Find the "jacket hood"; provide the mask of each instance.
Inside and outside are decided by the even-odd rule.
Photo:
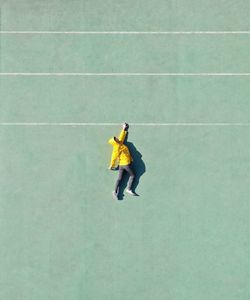
[[[118,144],[114,139],[114,137],[113,137],[109,139],[108,143],[112,145],[113,146],[119,145]]]

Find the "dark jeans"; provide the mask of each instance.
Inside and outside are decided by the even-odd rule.
[[[119,185],[122,179],[124,170],[128,172],[130,176],[129,179],[127,189],[130,190],[131,190],[134,178],[135,178],[135,175],[132,169],[131,170],[131,165],[125,165],[123,166],[119,166],[119,174],[116,184],[115,188],[115,192],[118,193],[119,189]]]

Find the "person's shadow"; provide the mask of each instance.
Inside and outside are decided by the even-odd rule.
[[[128,134],[127,135],[124,144],[128,147],[131,155],[133,159],[131,166],[135,174],[135,178],[133,182],[132,189],[135,193],[140,181],[141,177],[146,171],[146,167],[144,162],[142,159],[142,154],[140,153],[132,142],[127,142]],[[123,200],[124,196],[124,192],[127,186],[129,175],[126,171],[124,171],[122,180],[121,181],[119,188],[119,193],[118,198],[119,200]],[[133,197],[135,196],[132,196],[128,195],[128,196]]]

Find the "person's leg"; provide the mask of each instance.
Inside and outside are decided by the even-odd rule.
[[[127,187],[128,190],[131,191],[133,182],[135,178],[135,175],[130,165],[126,165],[128,166],[124,166],[124,169],[128,172],[130,177],[129,178],[128,184]]]
[[[115,193],[118,194],[119,189],[119,185],[122,179],[123,174],[124,170],[123,166],[119,166],[119,173],[118,178],[116,182],[115,189]]]

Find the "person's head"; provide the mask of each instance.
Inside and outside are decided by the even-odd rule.
[[[121,144],[120,140],[116,137],[114,137],[114,140],[119,144]]]

